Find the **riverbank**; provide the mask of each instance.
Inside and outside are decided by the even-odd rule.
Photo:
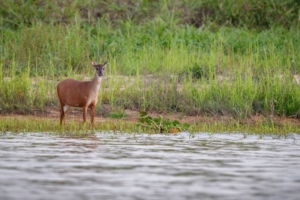
[[[117,118],[100,116],[99,111],[96,115],[95,120],[95,125],[94,130],[90,125],[90,121],[89,116],[85,125],[82,119],[82,112],[80,108],[72,108],[68,111],[66,119],[66,125],[61,129],[59,125],[59,108],[56,106],[48,106],[43,111],[35,110],[25,112],[15,111],[16,112],[2,113],[0,116],[1,121],[0,123],[1,127],[0,131],[5,132],[9,131],[16,132],[20,132],[24,131],[28,132],[32,131],[49,132],[58,132],[62,130],[69,132],[80,133],[87,130],[104,131],[147,132],[152,133],[151,128],[144,130],[137,130],[135,125],[139,123],[139,112],[135,110],[124,110],[123,117]],[[181,123],[189,123],[192,127],[191,132],[224,132],[228,133],[233,132],[256,133],[263,134],[273,133],[275,134],[300,133],[300,120],[298,119],[285,117],[257,115],[241,119],[223,115],[214,115],[209,116],[205,115],[191,116],[179,112],[167,113],[149,112],[148,116],[158,117],[160,116],[164,119],[177,120]]]
[[[97,115],[96,130],[120,130],[154,132],[160,129],[154,124],[157,129],[144,130],[136,129],[136,125],[139,119],[138,111],[149,111],[148,114],[191,124],[191,131],[227,132],[236,131],[262,133],[276,133],[299,132],[300,92],[299,88],[300,66],[300,41],[298,4],[293,1],[289,4],[278,2],[270,5],[267,0],[260,2],[263,7],[257,7],[257,2],[242,1],[238,4],[224,4],[218,1],[192,1],[188,3],[173,1],[168,2],[159,0],[151,3],[147,1],[131,3],[124,1],[98,2],[88,1],[83,4],[76,2],[72,4],[61,4],[61,1],[21,3],[12,2],[4,4],[0,17],[2,44],[0,48],[0,115],[4,115],[0,125],[1,131],[60,131],[58,104],[56,89],[57,83],[66,78],[71,78],[84,81],[95,75],[91,62],[109,62],[100,88]],[[89,124],[81,125],[81,111],[68,116],[67,126],[70,131],[88,129]],[[259,21],[255,19],[267,19],[267,21]],[[21,16],[16,18],[16,12]]]

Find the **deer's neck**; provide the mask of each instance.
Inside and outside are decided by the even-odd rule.
[[[91,90],[94,92],[98,93],[98,91],[99,91],[102,79],[102,77],[99,77],[96,73],[92,81],[91,82]]]

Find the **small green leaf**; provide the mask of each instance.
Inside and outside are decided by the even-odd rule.
[[[139,113],[141,118],[142,117],[147,116],[147,112],[145,111],[140,111]]]
[[[183,129],[186,130],[188,130],[189,129],[191,125],[187,123],[184,123],[183,125]]]

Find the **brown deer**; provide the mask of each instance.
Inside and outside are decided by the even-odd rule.
[[[102,64],[96,64],[93,60],[92,65],[96,71],[95,75],[92,81],[79,81],[72,79],[66,79],[59,82],[57,86],[57,92],[59,99],[61,107],[60,114],[60,125],[62,125],[62,121],[66,122],[65,121],[65,117],[66,113],[69,107],[83,107],[83,121],[86,122],[87,109],[90,108],[91,112],[90,113],[92,126],[94,126],[94,120],[95,110],[98,99],[98,94],[100,87],[105,68],[107,64],[107,61]]]

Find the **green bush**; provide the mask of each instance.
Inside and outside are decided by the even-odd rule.
[[[204,0],[200,1],[196,0],[183,1],[173,0],[168,1],[158,0],[153,1],[137,0],[133,1],[117,0],[113,0],[108,2],[103,0],[97,1],[92,0],[82,1],[66,1],[54,0],[50,1],[42,0],[16,0],[12,1],[3,1],[0,10],[0,14],[4,27],[18,28],[21,26],[30,26],[40,21],[52,24],[68,24],[80,21],[89,24],[95,24],[98,19],[104,19],[115,26],[119,26],[124,22],[129,20],[137,24],[141,24],[156,18],[171,22],[171,24],[188,24],[197,27],[208,25],[213,29],[221,25],[230,26],[241,27],[250,29],[255,28],[264,29],[276,26],[285,26],[283,27],[299,26],[299,11],[300,5],[297,0],[238,0],[234,1],[228,0]]]

